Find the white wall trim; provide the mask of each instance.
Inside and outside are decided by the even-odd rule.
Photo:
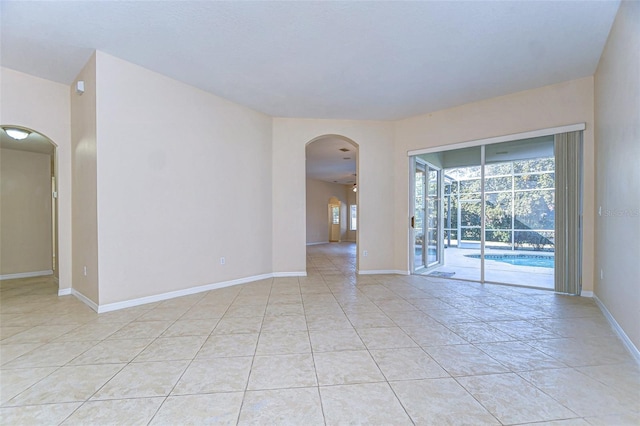
[[[502,142],[506,142],[524,139],[546,136],[575,131],[586,130],[586,123],[579,123],[551,128],[537,130],[494,137],[446,145],[442,145],[435,147],[421,149],[408,151],[408,156],[453,150],[456,149],[473,147],[483,145],[488,145]]]
[[[45,271],[40,271],[20,273],[0,275],[0,280],[4,280],[24,278],[28,278],[35,277],[52,275],[53,274],[53,270],[43,270]]]
[[[83,294],[76,290],[72,288],[70,293],[88,306],[93,310],[99,313],[100,313],[99,306]]]
[[[61,296],[72,295],[72,288],[65,288],[63,289],[59,289],[58,292],[58,296]]]
[[[307,246],[315,245],[328,244],[329,244],[329,241],[323,241],[319,242],[314,242],[306,243]]]
[[[98,309],[98,313],[103,313],[122,309],[166,300],[189,295],[222,288],[245,283],[257,281],[265,279],[273,278],[273,274],[263,274],[244,278],[199,286],[145,297],[107,304],[100,305]]]
[[[613,316],[599,298],[595,295],[592,296],[594,300],[616,333],[620,338],[627,349],[631,354],[636,361],[636,362],[640,363],[640,352],[629,338],[622,328],[617,322]]]
[[[404,275],[409,275],[408,271],[396,270],[359,270],[358,269],[357,274],[362,275],[376,275],[385,274]]]
[[[301,271],[299,272],[277,272],[272,274],[273,277],[306,277],[307,275],[306,271]]]
[[[581,291],[580,297],[586,297],[590,298],[594,297],[594,293],[591,291]]]
[[[306,276],[306,272],[284,272],[264,274],[216,283],[213,283],[155,295],[102,305],[98,305],[97,313],[103,313],[122,309],[156,302],[194,294],[236,285],[277,277],[293,277]]]

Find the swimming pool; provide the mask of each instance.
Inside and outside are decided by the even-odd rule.
[[[518,266],[528,266],[548,268],[554,268],[554,256],[538,255],[512,254],[488,254],[484,256],[486,260],[492,260],[507,263]],[[465,257],[480,259],[481,255],[477,254],[465,255]]]

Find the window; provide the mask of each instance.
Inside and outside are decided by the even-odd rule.
[[[350,205],[350,228],[348,228],[352,231],[356,231],[357,229],[357,205]]]
[[[332,224],[336,225],[340,224],[340,207],[338,206],[333,206],[331,207],[332,217]]]
[[[495,249],[551,251],[553,247],[555,219],[555,160],[553,156],[542,156],[532,159],[505,161],[496,161],[485,165],[485,247]],[[479,166],[445,168],[445,237],[449,246],[456,246],[459,236],[464,240],[480,244],[481,212],[480,179],[477,178]]]

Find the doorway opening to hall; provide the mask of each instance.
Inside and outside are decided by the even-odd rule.
[[[3,290],[25,292],[27,288],[40,288],[57,292],[59,286],[58,229],[58,194],[57,145],[46,136],[32,129],[21,126],[3,124],[0,128],[0,211],[0,237],[2,257],[0,263],[0,281]]]
[[[358,144],[348,138],[338,135],[324,135],[314,139],[306,145],[306,218],[307,272],[309,274],[319,268],[337,267],[343,272],[355,275],[357,270],[358,218]]]

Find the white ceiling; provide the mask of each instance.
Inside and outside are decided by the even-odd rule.
[[[310,2],[238,1],[1,1],[0,6],[0,65],[70,85],[95,49],[102,51],[273,116],[315,118],[393,120],[594,74],[620,1],[452,1],[446,2],[424,1],[314,1]],[[309,177],[351,184],[355,170],[355,158],[348,162],[337,148],[348,144],[340,139],[330,139],[311,145],[306,155]]]
[[[323,137],[311,143],[306,146],[306,176],[309,178],[335,183],[353,185],[356,181],[357,148],[353,145],[343,139],[336,137]],[[348,149],[348,151],[342,151],[339,149]]]
[[[448,2],[318,1],[312,2],[232,1],[1,1],[1,65],[69,85],[95,48],[273,116],[323,118],[391,120],[429,112],[500,95],[593,75],[618,7],[619,1],[496,1]]]

